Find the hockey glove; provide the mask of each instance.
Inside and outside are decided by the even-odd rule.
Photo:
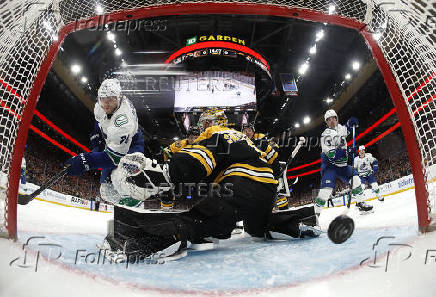
[[[352,154],[357,155],[357,149],[358,151],[357,147],[347,147],[348,154],[352,155],[354,155]]]
[[[83,153],[76,156],[66,161],[64,165],[70,164],[71,165],[68,170],[67,174],[71,176],[77,176],[81,175],[85,172],[93,169],[102,168],[114,168],[115,166],[112,161],[109,157],[105,152],[93,152],[89,153]]]
[[[337,148],[339,149],[331,150],[327,155],[329,161],[334,162],[341,160],[346,160],[347,158],[347,152],[345,149]]]
[[[357,118],[353,117],[351,117],[347,122],[346,126],[349,128],[352,128],[354,125],[354,127],[358,127],[359,126],[359,122]]]
[[[378,163],[376,160],[373,164],[372,169],[373,167],[374,174],[377,174],[378,172]]]
[[[90,136],[90,140],[92,151],[92,152],[96,152],[103,151],[104,149],[104,141],[103,136],[97,122],[96,122],[94,126],[94,129]]]

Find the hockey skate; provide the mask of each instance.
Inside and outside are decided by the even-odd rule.
[[[190,250],[199,251],[203,251],[216,249],[218,247],[219,241],[219,240],[214,238],[208,237],[209,238],[204,238],[200,240],[195,242],[191,242],[191,244],[189,247]]]
[[[115,240],[109,235],[102,241],[104,242],[100,245],[97,244],[96,246],[99,251],[110,264],[114,263],[119,264],[119,263],[123,263],[127,260],[127,256],[123,250],[119,249],[113,249],[112,246],[116,247],[114,246],[118,245],[114,242]],[[112,245],[111,247],[111,243],[112,241]]]
[[[236,227],[235,228],[232,232],[231,234],[234,235],[243,234],[244,232],[244,230],[243,221],[240,221],[236,223]]]
[[[356,206],[359,210],[361,214],[373,213],[373,206],[366,203],[366,202],[363,201],[361,202],[356,203]]]
[[[300,238],[315,238],[320,236],[322,232],[318,226],[311,226],[301,223],[299,224],[300,234]]]
[[[379,197],[378,195],[378,201],[383,202],[384,201],[384,197],[380,195]]]

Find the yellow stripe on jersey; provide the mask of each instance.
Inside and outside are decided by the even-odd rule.
[[[253,139],[256,139],[254,140],[265,138],[265,135],[261,133],[255,133],[253,137]]]
[[[237,163],[235,163],[231,165],[225,170],[235,168],[239,168],[238,167],[249,169],[254,171],[267,172],[273,173],[273,171],[271,168],[267,167],[257,167],[247,164]]]
[[[218,178],[213,182],[218,183],[219,183],[227,177],[234,176],[239,176],[246,177],[255,181],[256,181],[264,183],[277,184],[278,182],[272,178],[268,178],[260,177],[253,176],[242,172],[233,172],[221,177],[218,180]]]
[[[271,165],[275,160],[278,156],[278,153],[275,151],[271,151],[267,156],[266,158],[267,162],[267,163]]]
[[[271,168],[265,167],[257,167],[246,164],[237,163],[233,164],[223,171],[218,175],[214,182],[218,183],[227,177],[232,176],[239,176],[246,177],[255,181],[263,183],[277,184],[279,182],[274,179],[273,172]]]
[[[214,157],[210,150],[206,148],[207,147],[200,145],[194,144],[186,147],[186,149],[192,148],[194,149],[198,149],[206,153],[207,155],[210,159],[212,163],[213,168],[217,167],[216,166],[216,162]]]
[[[181,150],[188,145],[187,139],[182,139],[184,140],[177,141],[173,143],[169,146],[170,151],[173,153],[179,152]]]
[[[183,150],[178,153],[185,153],[198,160],[204,167],[207,173],[207,177],[208,176],[211,174],[212,170],[209,165],[208,165],[206,161],[200,154],[196,153],[189,152],[187,151],[183,151]]]
[[[211,152],[204,147],[205,146],[195,145],[188,145],[179,152],[188,154],[199,161],[204,167],[207,173],[208,177],[212,172],[216,165],[216,162]]]

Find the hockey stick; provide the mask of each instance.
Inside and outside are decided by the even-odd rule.
[[[300,149],[304,144],[306,140],[304,137],[300,137],[296,147],[295,147],[290,156],[290,157],[287,162],[285,167],[282,170],[282,171],[279,176],[282,176],[285,171],[286,171],[288,167],[292,162],[294,159],[296,155]]]
[[[347,208],[345,213],[343,214],[346,214],[350,208],[351,204],[352,197],[353,181],[353,175],[351,178],[351,184],[350,182],[351,188],[348,194]],[[353,172],[354,170],[354,161],[355,139],[355,126],[352,127],[353,147],[352,156],[353,168]]]
[[[54,184],[59,180],[65,176],[70,166],[71,165],[67,165],[58,173],[42,185],[41,185],[39,189],[28,195],[23,195],[19,194],[18,197],[18,204],[22,205],[26,205],[45,190]]]

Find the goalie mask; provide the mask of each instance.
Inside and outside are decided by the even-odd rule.
[[[187,132],[188,137],[189,136],[199,136],[201,134],[200,131],[199,127],[195,126],[190,126]]]
[[[208,126],[226,126],[228,122],[227,118],[224,112],[224,110],[216,108],[210,108],[212,109],[208,109],[201,114],[198,123],[198,127],[199,125],[200,129],[205,130],[204,125],[205,122],[210,121],[211,123],[212,124]]]

